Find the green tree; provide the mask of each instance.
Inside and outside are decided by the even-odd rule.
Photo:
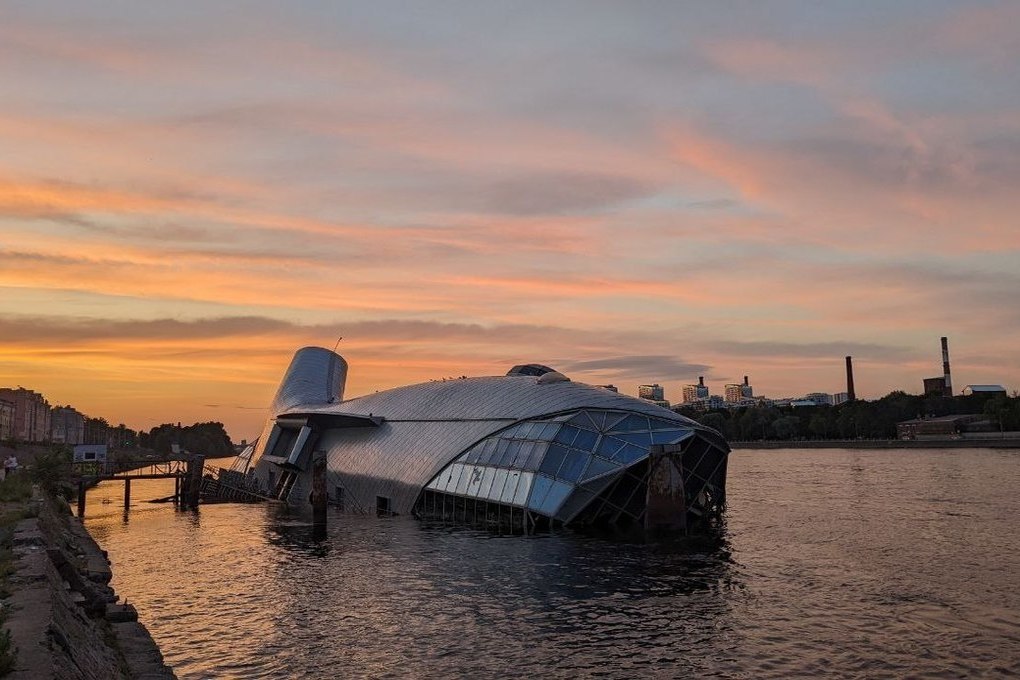
[[[985,402],[984,413],[993,422],[999,426],[1000,432],[1011,431],[1020,429],[1020,399],[1012,399],[1004,395],[999,395]]]
[[[829,438],[835,430],[836,426],[834,415],[831,408],[825,408],[817,412],[812,415],[809,422],[808,429],[811,434],[819,438]]]
[[[800,419],[792,415],[777,418],[772,424],[772,429],[780,440],[789,440],[797,437],[800,433]]]
[[[723,414],[715,412],[705,413],[701,418],[700,423],[721,433],[724,433],[727,423],[727,419]]]

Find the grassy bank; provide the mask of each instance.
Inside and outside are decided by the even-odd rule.
[[[0,482],[0,599],[6,600],[11,595],[9,580],[16,568],[16,558],[12,549],[12,540],[15,526],[23,519],[32,516],[33,511],[29,503],[33,492],[33,480],[27,473],[13,474]],[[11,633],[6,624],[10,612],[6,605],[0,609],[0,666],[0,676],[6,675],[13,670],[17,659],[17,649],[12,640]]]

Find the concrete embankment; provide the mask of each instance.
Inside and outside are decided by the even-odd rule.
[[[3,605],[7,611],[5,625],[17,650],[14,670],[7,677],[16,679],[103,680],[118,678],[156,680],[176,678],[171,669],[164,664],[160,651],[130,605],[117,603],[117,596],[109,585],[112,574],[106,555],[60,500],[36,499],[31,502],[36,515],[19,521],[13,532],[11,549],[14,554],[14,571],[7,579],[8,596]]]

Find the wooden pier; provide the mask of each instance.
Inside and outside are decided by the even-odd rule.
[[[101,481],[124,481],[124,507],[126,511],[130,504],[131,481],[137,479],[175,479],[174,503],[182,507],[194,509],[198,507],[202,485],[204,462],[204,456],[193,455],[185,458],[145,459],[100,462],[94,461],[71,462],[71,479],[77,483],[78,496],[77,503],[77,515],[79,519],[84,518],[85,512],[87,489]]]

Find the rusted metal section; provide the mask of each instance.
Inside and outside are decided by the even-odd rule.
[[[687,503],[682,461],[681,445],[653,445],[650,449],[645,518],[645,530],[652,533],[666,532],[687,533]]]

